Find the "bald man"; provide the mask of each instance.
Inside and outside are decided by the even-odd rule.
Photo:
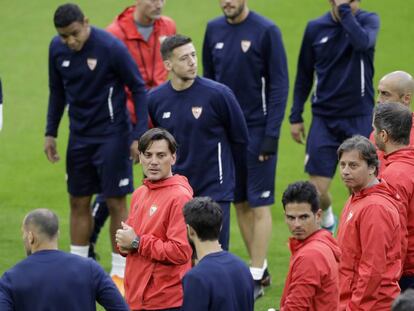
[[[408,73],[403,71],[394,71],[382,77],[379,83],[378,87],[378,91],[377,104],[386,103],[400,103],[406,106],[411,109],[411,105],[414,92],[414,80],[412,76]],[[377,152],[380,163],[379,168],[379,172],[383,171],[385,168],[384,152],[377,148]],[[413,126],[411,130],[410,139],[410,146],[414,146],[414,121]],[[370,136],[370,140],[375,144],[374,133],[373,131]],[[413,122],[414,120],[414,112],[413,114]]]
[[[5,311],[36,310],[83,310],[92,311],[96,310],[96,301],[107,310],[120,311],[129,309],[111,279],[97,263],[90,259],[67,253],[58,250],[59,221],[57,217],[52,211],[45,209],[36,209],[26,215],[22,223],[23,240],[27,258],[23,260],[4,273],[0,280],[0,310]]]

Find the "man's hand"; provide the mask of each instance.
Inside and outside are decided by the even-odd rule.
[[[58,154],[57,150],[56,141],[55,137],[51,136],[46,136],[45,138],[44,151],[46,155],[48,160],[52,163],[54,163],[60,160],[60,156]]]
[[[306,137],[304,125],[303,121],[302,123],[295,123],[291,124],[291,133],[292,137],[296,142],[300,144],[304,144]]]
[[[115,237],[116,242],[120,252],[125,254],[129,252],[132,249],[131,246],[132,241],[135,239],[136,235],[134,229],[130,226],[123,222],[121,222],[122,228],[117,230]]]
[[[132,159],[134,163],[139,163],[139,157],[138,144],[138,140],[134,140],[131,145],[130,148],[130,155],[131,161]]]

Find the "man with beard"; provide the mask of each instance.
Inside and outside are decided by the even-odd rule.
[[[338,161],[336,153],[338,147],[344,140],[357,134],[368,137],[371,131],[372,115],[374,104],[374,90],[373,85],[375,44],[379,27],[379,17],[374,13],[360,10],[360,0],[329,0],[332,9],[322,16],[309,22],[305,30],[299,55],[292,107],[289,119],[291,126],[291,135],[295,142],[303,144],[305,137],[305,129],[303,116],[304,106],[310,93],[314,90],[311,98],[312,120],[306,143],[305,170],[309,176],[309,180],[316,186],[320,195],[320,206],[323,212],[322,217],[322,227],[335,232],[337,220],[333,213],[331,196],[329,192],[329,188],[337,166]]]
[[[398,103],[394,103],[390,102],[377,105],[374,111],[374,118],[373,122],[374,132],[374,137],[377,148],[384,154],[384,169],[380,172],[380,176],[386,180],[392,189],[396,191],[400,198],[400,217],[402,245],[402,262],[403,264],[402,275],[399,282],[402,292],[410,287],[414,289],[414,148],[409,146],[410,138],[410,133],[412,129],[412,114],[408,107]]]
[[[183,293],[181,283],[182,276],[191,268],[191,249],[186,234],[186,228],[182,211],[184,204],[191,199],[193,193],[187,179],[183,176],[177,174],[173,175],[172,168],[176,160],[177,143],[174,138],[168,131],[158,128],[153,128],[145,133],[140,139],[139,143],[140,161],[146,178],[141,186],[133,193],[129,215],[126,223],[122,223],[123,228],[118,230],[116,234],[116,241],[121,254],[126,255],[125,286],[125,297],[131,310],[163,310],[167,311],[180,310],[182,303]]]
[[[160,47],[161,43],[165,37],[176,33],[176,27],[175,23],[171,18],[161,15],[166,1],[164,0],[136,0],[135,5],[128,7],[120,14],[115,19],[106,29],[124,43],[137,65],[145,84],[146,88],[150,89],[159,85],[167,80],[168,73],[164,66],[160,51]],[[93,204],[94,228],[90,241],[90,257],[95,258],[94,246],[97,241],[99,233],[109,215],[109,213],[104,196],[98,195]],[[137,119],[131,92],[127,88],[127,105],[133,125],[137,123]],[[138,122],[148,122],[145,119]]]
[[[223,211],[223,224],[219,240],[224,250],[228,250],[229,244],[230,214],[230,204],[234,199],[235,174],[245,174],[246,164],[246,146],[248,139],[247,128],[242,112],[232,91],[224,85],[211,80],[197,76],[197,58],[195,49],[191,39],[181,35],[177,35],[166,38],[162,44],[161,51],[165,67],[170,72],[171,80],[152,90],[149,94],[148,111],[154,126],[165,128],[172,133],[180,147],[173,172],[187,176],[196,196],[209,196],[219,204]]]
[[[205,34],[203,52],[203,60],[204,76],[226,85],[234,92],[242,110],[249,130],[249,141],[247,149],[247,174],[238,177],[234,200],[238,224],[251,261],[251,273],[256,282],[255,297],[259,297],[264,294],[262,285],[268,286],[270,282],[266,260],[272,229],[272,222],[271,207],[274,202],[275,183],[278,143],[288,95],[288,74],[286,57],[281,35],[279,28],[271,21],[248,9],[247,0],[219,0],[224,16],[209,21]]]
[[[59,221],[57,217],[52,211],[45,209],[36,209],[27,214],[23,220],[22,229],[24,246],[28,257],[4,273],[0,281],[0,311],[18,311],[31,310],[35,311],[46,310],[79,310],[92,311],[96,310],[96,301],[107,310],[120,311],[127,311],[128,307],[112,280],[98,264],[92,260],[58,250]]]
[[[194,248],[197,259],[197,265],[185,275],[182,282],[183,284],[184,298],[182,311],[191,311],[195,310],[200,311],[254,311],[254,301],[253,297],[254,289],[253,280],[248,268],[244,262],[237,257],[227,252],[222,250],[218,240],[222,221],[222,210],[218,204],[208,197],[197,197],[185,204],[183,213],[187,227],[188,239]]]

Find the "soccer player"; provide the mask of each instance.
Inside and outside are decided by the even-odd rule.
[[[379,83],[378,88],[378,93],[377,102],[378,104],[387,102],[400,103],[406,106],[411,110],[411,105],[414,92],[414,80],[412,76],[406,72],[402,71],[394,71],[382,77]],[[378,148],[377,152],[380,163],[379,173],[380,173],[385,169],[384,152],[379,149]],[[410,146],[414,146],[414,121],[413,126],[411,130],[410,141]],[[370,138],[370,139],[375,144],[374,132],[372,132]],[[414,112],[413,114],[413,121],[414,119]]]
[[[247,311],[254,311],[254,285],[252,277],[246,264],[237,257],[227,252],[222,250],[218,240],[222,221],[222,211],[219,205],[208,197],[197,197],[185,204],[184,209],[184,217],[187,225],[188,239],[195,249],[195,253],[198,261],[197,265],[185,275],[182,282],[183,284],[184,298],[182,310],[185,311],[238,311],[242,310]]]
[[[137,65],[147,89],[150,89],[159,85],[167,80],[168,73],[164,66],[160,51],[161,42],[165,37],[176,33],[176,27],[175,23],[171,18],[161,15],[165,2],[164,0],[136,0],[136,5],[128,7],[119,15],[115,19],[106,29],[124,42],[127,48]],[[92,246],[90,252],[92,258],[95,255],[92,249],[97,240],[99,233],[105,222],[109,214],[105,200],[102,196],[98,196],[93,204],[94,230],[90,241]],[[133,124],[136,124],[137,120],[134,108],[134,102],[131,92],[127,89],[127,104]],[[147,120],[142,120],[139,122],[147,122]]]
[[[173,172],[187,176],[196,196],[209,196],[219,204],[223,210],[223,224],[219,240],[224,250],[228,250],[229,244],[230,214],[230,204],[234,199],[235,176],[235,166],[238,174],[246,173],[246,146],[248,137],[246,124],[241,110],[233,93],[229,88],[222,84],[197,76],[197,58],[194,46],[190,38],[180,35],[167,37],[162,44],[161,51],[166,69],[170,72],[171,80],[154,89],[149,93],[148,100],[149,115],[154,125],[169,130],[177,140],[180,146]]]
[[[292,253],[289,266],[289,270],[282,295],[280,307],[280,311],[301,310],[329,311],[338,310],[339,300],[339,278],[338,271],[341,252],[336,241],[330,232],[320,228],[321,216],[322,212],[319,206],[318,194],[314,185],[309,182],[297,182],[289,185],[283,194],[282,201],[285,212],[285,220],[292,235],[289,241],[289,246]]]
[[[176,160],[177,143],[172,135],[164,129],[154,128],[145,133],[139,141],[140,160],[146,178],[143,183],[133,194],[128,219],[116,233],[117,244],[121,253],[127,256],[125,278],[126,299],[131,310],[179,310],[182,304],[183,294],[181,279],[185,273],[191,266],[191,249],[187,237],[186,227],[182,211],[185,203],[191,199],[193,192],[186,178],[177,174],[173,175],[172,168]]]
[[[374,92],[372,80],[374,72],[373,63],[376,39],[379,28],[379,19],[376,14],[360,10],[360,0],[330,0],[331,11],[320,17],[309,22],[305,31],[299,56],[292,109],[289,119],[291,124],[291,135],[296,142],[302,144],[305,137],[305,129],[303,117],[304,105],[313,87],[313,93],[311,97],[312,109],[312,120],[306,144],[305,171],[309,174],[310,181],[315,184],[320,195],[320,206],[323,211],[322,218],[322,227],[334,232],[336,228],[336,220],[332,210],[332,202],[329,189],[338,162],[336,154],[336,150],[344,140],[356,134],[368,137],[372,129],[372,112],[374,104]]]
[[[20,311],[31,310],[35,311],[46,310],[79,310],[92,311],[96,310],[96,301],[106,309],[104,310],[127,311],[128,307],[112,280],[98,264],[92,260],[58,250],[59,222],[57,217],[52,211],[45,209],[36,209],[26,215],[22,223],[23,241],[27,257],[9,270],[4,273],[0,280],[0,311]]]
[[[338,155],[340,171],[343,182],[353,192],[346,203],[341,216],[338,233],[338,244],[342,252],[342,256],[339,268],[340,294],[340,303],[339,310],[389,310],[394,299],[398,296],[400,289],[397,282],[401,272],[401,246],[400,223],[397,202],[398,197],[385,181],[377,179],[378,161],[374,145],[365,137],[358,135],[344,141],[338,149]]]
[[[376,146],[384,154],[384,168],[380,173],[381,178],[384,178],[393,190],[397,192],[400,198],[400,223],[402,231],[402,275],[399,283],[402,291],[410,287],[414,288],[414,148],[409,146],[410,138],[410,133],[412,129],[412,114],[408,107],[398,103],[394,103],[390,102],[377,105],[374,111],[374,119],[373,123]],[[408,240],[408,250],[407,247],[407,238]]]
[[[278,143],[280,128],[284,115],[288,93],[288,74],[286,57],[281,35],[279,28],[271,21],[250,10],[247,5],[247,0],[219,0],[224,15],[209,22],[205,33],[203,51],[203,60],[204,76],[217,81],[226,85],[234,92],[243,112],[249,131],[249,139],[247,159],[248,167],[248,172],[245,179],[238,179],[235,195],[235,203],[236,213],[241,233],[251,261],[251,272],[256,282],[256,297],[263,295],[262,284],[267,286],[271,283],[266,260],[272,229],[271,206],[274,202],[275,178]]]
[[[124,86],[127,85],[133,95],[136,112],[140,119],[147,120],[146,90],[138,69],[123,43],[105,31],[90,26],[88,20],[76,4],[65,4],[58,7],[54,15],[54,22],[58,35],[52,39],[49,50],[49,83],[50,91],[44,149],[49,161],[55,164],[59,159],[56,143],[59,124],[67,103],[70,123],[70,133],[66,161],[67,183],[71,206],[70,219],[71,253],[87,257],[92,226],[92,218],[90,208],[91,196],[95,193],[104,193],[111,217],[110,233],[112,245],[112,267],[111,274],[122,290],[122,279],[124,271],[125,259],[117,253],[114,239],[116,230],[121,227],[121,221],[126,219],[127,214],[126,203],[126,194],[132,192],[133,188],[131,156],[136,159],[138,155],[138,139],[148,126],[146,122],[137,123],[132,133],[126,106],[126,97]]]

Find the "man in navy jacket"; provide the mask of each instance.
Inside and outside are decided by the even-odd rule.
[[[312,122],[306,144],[305,171],[309,174],[310,180],[317,188],[320,195],[320,206],[323,211],[322,220],[322,227],[335,232],[336,221],[332,212],[331,199],[328,190],[336,169],[337,163],[336,150],[344,140],[356,134],[368,137],[371,131],[372,113],[374,102],[374,90],[372,81],[374,73],[374,52],[377,34],[379,29],[379,19],[377,14],[359,10],[360,0],[329,0],[332,7],[331,11],[316,19],[309,22],[305,31],[299,56],[293,103],[289,120],[291,124],[291,133],[294,140],[298,143],[302,143],[305,136],[304,120],[302,116],[305,103],[313,87],[313,93],[311,98],[312,108]]]
[[[103,193],[110,211],[111,219],[110,232],[112,243],[112,269],[111,274],[123,278],[125,261],[117,252],[114,238],[116,230],[121,227],[121,221],[125,220],[127,215],[126,202],[126,194],[133,192],[132,177],[132,163],[129,157],[138,158],[138,139],[147,129],[147,122],[139,122],[131,132],[131,123],[127,112],[125,86],[131,91],[138,119],[147,120],[146,92],[144,83],[134,61],[123,43],[105,31],[90,26],[88,20],[76,4],[65,4],[58,7],[54,15],[54,22],[58,35],[53,38],[49,50],[49,85],[50,91],[45,140],[45,152],[49,161],[53,163],[60,159],[55,145],[59,124],[67,104],[70,123],[70,130],[66,166],[68,191],[70,196],[71,218],[70,224],[71,232],[71,252],[87,258],[89,247],[89,239],[92,227],[92,218],[90,208],[91,196],[96,193]]]
[[[17,264],[12,268],[4,273],[0,280],[0,311],[18,311],[31,310],[35,311],[48,310],[72,310],[92,311],[96,310],[96,301],[107,310],[120,311],[127,311],[128,307],[111,279],[99,265],[91,259],[83,258],[79,256],[63,252],[58,250],[59,225],[57,216],[51,211],[46,209],[36,209],[27,214],[23,221],[22,227],[24,247],[28,257]]]

